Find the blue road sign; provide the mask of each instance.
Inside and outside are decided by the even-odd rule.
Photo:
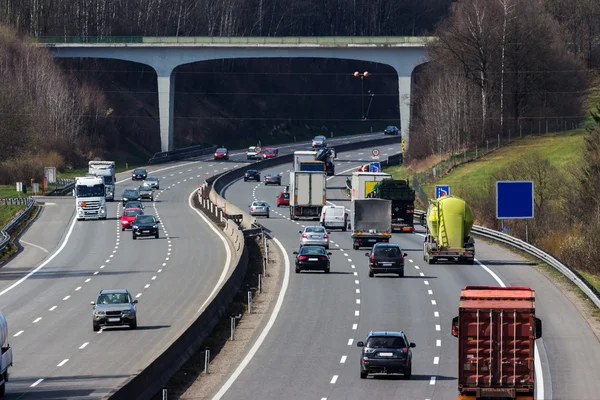
[[[436,198],[437,198],[450,195],[450,189],[449,185],[436,185],[435,199]]]
[[[381,172],[381,167],[379,162],[371,162],[369,168],[369,172],[374,172],[376,173]]]
[[[496,181],[496,218],[501,219],[527,219],[534,218],[534,187],[532,181]]]

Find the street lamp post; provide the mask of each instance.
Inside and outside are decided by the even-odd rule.
[[[366,120],[365,116],[364,101],[364,78],[369,76],[369,73],[366,71],[362,73],[359,73],[358,71],[353,74],[354,77],[360,77],[361,81],[361,95],[362,115],[362,121]]]

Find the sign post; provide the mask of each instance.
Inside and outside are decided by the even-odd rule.
[[[375,159],[379,159],[380,152],[379,149],[375,148],[372,151],[372,158]]]
[[[436,185],[435,197],[436,199],[445,196],[449,196],[450,194],[450,186],[448,185]]]
[[[525,219],[526,237],[526,242],[528,242],[528,219],[534,218],[534,186],[532,181],[496,181],[496,218],[501,220],[508,219]]]

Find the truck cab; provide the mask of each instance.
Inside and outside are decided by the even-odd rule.
[[[106,195],[106,191],[103,177],[77,177],[75,183],[74,194],[76,202],[76,214],[78,220],[97,219],[107,219]]]
[[[105,191],[105,196],[106,200],[113,201],[114,197],[116,180],[115,171],[115,161],[90,161],[88,164],[89,168],[88,172],[88,176],[102,177],[104,179]]]

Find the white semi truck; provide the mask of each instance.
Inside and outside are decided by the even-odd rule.
[[[104,181],[106,198],[106,200],[114,201],[115,187],[116,182],[115,169],[115,161],[89,161],[88,165],[89,169],[88,174],[92,176],[103,177]]]
[[[290,174],[290,219],[295,220],[302,218],[310,218],[314,220],[319,220],[323,206],[326,204],[326,176],[325,172],[298,171],[292,171]]]
[[[1,348],[0,367],[0,397],[4,397],[6,388],[6,383],[8,380],[9,375],[8,370],[13,363],[12,349],[7,342],[8,336],[8,330],[7,323],[6,319],[0,311],[0,344]]]
[[[78,220],[93,219],[107,219],[107,211],[104,179],[101,177],[89,177],[78,177],[75,181],[74,195],[76,199],[76,211]]]

